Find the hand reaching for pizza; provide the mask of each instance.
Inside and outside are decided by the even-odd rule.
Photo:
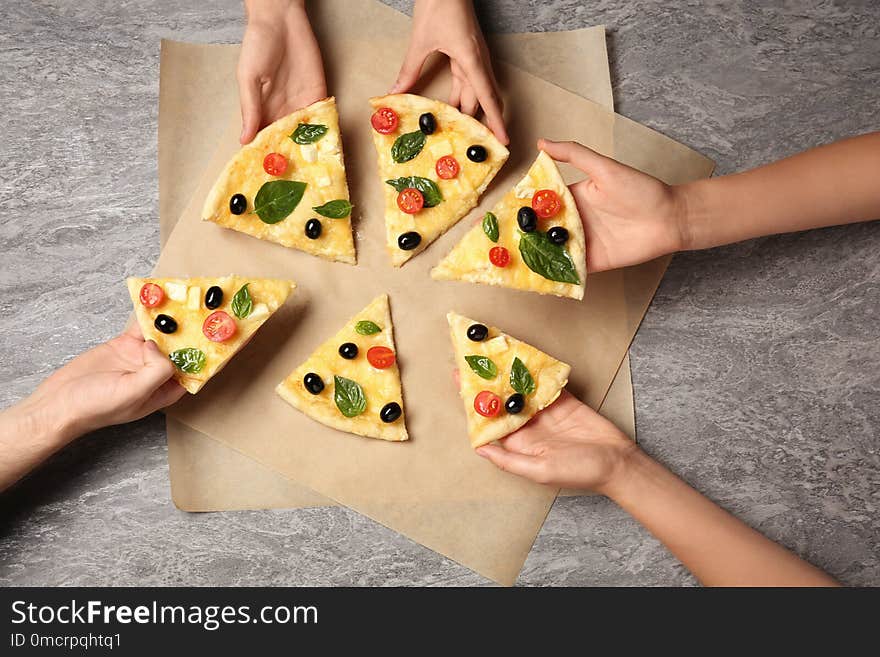
[[[320,48],[309,23],[303,0],[247,0],[248,23],[244,36],[237,71],[242,119],[241,144],[251,142],[259,129],[292,112],[328,96]]]
[[[471,115],[475,115],[479,108],[483,108],[489,128],[504,145],[509,143],[502,114],[503,107],[491,63],[489,52],[470,0],[416,0],[414,10],[412,32],[409,47],[396,82],[390,93],[405,93],[416,84],[427,57],[434,52],[441,52],[449,57],[453,80],[448,103]]]
[[[636,264],[682,249],[684,245],[684,206],[676,188],[646,174],[601,155],[575,142],[556,142],[539,139],[538,148],[545,151],[555,160],[568,163],[583,171],[588,176],[584,180],[569,186],[585,226],[587,263],[589,271],[603,271]]]
[[[612,479],[621,472],[629,456],[638,449],[634,443],[609,421],[564,390],[558,399],[536,415],[528,424],[494,444],[490,444],[477,448],[476,452],[502,469],[543,484],[602,492]]]

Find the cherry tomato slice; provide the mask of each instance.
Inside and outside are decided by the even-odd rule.
[[[164,291],[159,285],[152,283],[147,283],[142,286],[139,295],[140,302],[146,307],[152,308],[157,306],[163,302],[165,295]]]
[[[502,404],[501,398],[497,395],[489,391],[484,390],[477,394],[474,400],[474,408],[477,413],[485,417],[495,417],[500,411]]]
[[[234,319],[224,311],[219,310],[212,313],[205,319],[202,329],[205,336],[210,340],[216,342],[224,342],[233,336],[237,331],[237,325]]]
[[[489,250],[489,258],[491,263],[496,266],[502,268],[506,267],[510,261],[510,256],[509,252],[505,247],[497,246]]]
[[[367,350],[367,360],[374,368],[381,369],[385,369],[391,367],[395,362],[395,354],[390,348],[383,346],[374,346]]]
[[[435,165],[435,169],[438,176],[442,179],[452,179],[456,177],[460,170],[459,164],[453,156],[449,155],[440,158]]]
[[[420,211],[424,206],[424,198],[421,192],[414,188],[405,188],[397,195],[397,203],[400,209],[405,213],[410,214],[414,214]]]
[[[398,116],[394,110],[388,107],[379,107],[374,113],[371,118],[372,127],[378,132],[382,134],[389,134],[393,132],[397,129],[399,122]]]
[[[561,210],[562,203],[555,191],[547,189],[535,191],[531,204],[537,215],[542,218],[549,218],[554,216]]]
[[[287,158],[281,154],[272,152],[266,155],[263,161],[263,167],[267,174],[274,176],[280,176],[287,170],[288,164]]]

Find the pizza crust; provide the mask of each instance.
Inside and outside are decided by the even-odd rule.
[[[450,311],[447,315],[455,356],[455,365],[459,371],[460,393],[464,404],[469,438],[473,449],[504,437],[526,424],[532,417],[555,401],[566,386],[571,369],[569,365],[557,360],[535,348],[504,333],[495,327],[490,327],[487,339],[479,343],[467,339],[467,327],[478,322]],[[515,357],[520,358],[535,381],[535,391],[525,397],[526,402],[523,410],[517,414],[508,414],[503,408],[496,417],[487,418],[480,415],[474,410],[474,399],[480,391],[487,390],[500,396],[503,402],[515,392],[509,383],[510,369]],[[466,355],[480,355],[490,357],[497,367],[499,373],[491,380],[485,380],[473,372],[465,359]]]
[[[423,250],[473,209],[481,196],[509,156],[509,152],[481,122],[440,101],[411,94],[395,94],[370,99],[371,108],[389,107],[397,113],[400,122],[396,131],[386,136],[371,129],[377,153],[379,173],[384,192],[387,250],[394,266],[400,266]],[[415,215],[406,214],[399,209],[396,201],[398,192],[384,181],[390,179],[414,175],[434,180],[445,200],[433,208],[424,208]],[[437,125],[435,132],[427,136],[425,145],[419,155],[407,162],[395,163],[391,156],[391,148],[397,138],[402,134],[419,130],[419,116],[427,112],[434,114]],[[437,160],[444,155],[453,155],[459,163],[460,171],[456,178],[445,180],[438,177],[434,168]],[[409,231],[418,231],[422,239],[418,247],[407,252],[398,247],[398,236]],[[487,159],[480,163],[471,162],[466,156],[468,145],[480,144],[487,149]]]
[[[379,417],[379,412],[387,402],[397,402],[403,411],[402,391],[397,361],[387,369],[375,369],[369,363],[366,356],[368,349],[374,346],[386,346],[396,354],[388,296],[384,294],[375,299],[365,308],[351,319],[339,332],[316,349],[306,361],[298,367],[276,387],[276,391],[285,401],[314,420],[338,430],[387,441],[408,441],[404,412],[395,422],[385,423]],[[361,384],[366,398],[366,410],[359,415],[350,418],[343,415],[334,402],[334,375],[342,376]],[[321,393],[314,395],[306,389],[302,379],[311,371],[321,376],[325,387]],[[355,329],[356,322],[369,319],[382,329],[373,335],[361,335]],[[354,342],[358,347],[358,356],[351,360],[343,359],[338,353],[339,346],[346,342]]]
[[[584,295],[587,275],[584,227],[574,199],[555,163],[545,152],[541,151],[526,175],[491,211],[497,218],[500,236],[497,243],[492,242],[485,234],[480,223],[473,227],[441,262],[430,273],[435,280],[462,280],[572,298],[581,300]],[[539,219],[539,230],[546,230],[553,225],[568,229],[569,238],[565,245],[574,264],[580,283],[572,284],[549,280],[533,271],[523,262],[519,249],[520,233],[516,217],[519,207],[531,204],[531,193],[540,189],[552,189],[560,197],[563,207],[557,215],[549,219]],[[496,246],[506,247],[510,255],[510,263],[504,268],[497,267],[490,262],[488,256],[489,250]]]

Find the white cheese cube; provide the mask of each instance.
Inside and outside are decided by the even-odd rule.
[[[317,160],[317,151],[316,147],[312,144],[305,144],[300,146],[301,155],[306,162],[312,163]]]
[[[338,140],[335,136],[328,133],[317,142],[318,148],[321,152],[327,153],[337,151],[338,149]]]
[[[188,292],[187,303],[188,308],[192,310],[197,310],[200,308],[201,300],[201,288],[197,286],[194,286],[189,288]]]
[[[453,150],[452,144],[448,140],[442,139],[428,141],[428,149],[432,156],[436,158],[452,154]]]
[[[263,319],[269,315],[269,309],[265,303],[258,303],[253,306],[251,313],[248,315],[247,319],[256,320]]]
[[[182,302],[187,300],[187,287],[185,284],[174,282],[167,282],[164,287],[166,293],[169,298],[175,301]]]
[[[500,335],[489,340],[484,343],[484,348],[487,353],[492,355],[502,353],[508,349],[508,344],[504,335]]]
[[[517,198],[523,199],[532,197],[536,191],[533,182],[528,175],[515,186],[514,191]]]
[[[317,186],[322,187],[327,187],[331,185],[331,178],[328,176],[321,176],[315,180]]]

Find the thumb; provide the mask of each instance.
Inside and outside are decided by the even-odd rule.
[[[606,170],[610,167],[619,164],[614,160],[602,155],[576,142],[570,141],[558,142],[539,138],[538,149],[545,151],[553,160],[569,163],[587,174],[594,175]]]
[[[160,352],[155,342],[149,340],[144,342],[143,351],[143,366],[131,374],[132,386],[143,394],[151,393],[168,380],[174,374],[174,364]]]
[[[409,91],[415,84],[418,80],[425,61],[429,53],[416,48],[411,44],[406,54],[397,79],[389,93],[403,93]]]
[[[261,111],[261,84],[258,78],[239,79],[240,104],[242,119],[242,130],[240,138],[240,144],[246,144],[252,141],[260,127]]]
[[[543,462],[534,456],[508,450],[500,446],[488,444],[476,449],[477,454],[493,463],[500,469],[526,478],[539,483],[545,483],[546,476]]]

